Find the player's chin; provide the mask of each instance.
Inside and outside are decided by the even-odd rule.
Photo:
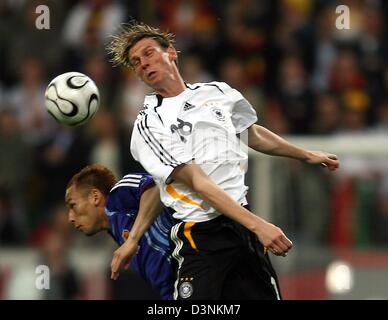
[[[152,88],[154,88],[158,85],[153,81],[151,81],[147,79],[147,80],[144,81],[144,83],[148,86]]]
[[[148,77],[142,81],[146,82],[144,83],[146,84],[152,88],[156,88],[160,87],[161,80],[157,73],[151,77]]]
[[[95,234],[99,231],[97,230],[83,230],[83,233],[87,236],[89,237],[90,236],[96,235]]]

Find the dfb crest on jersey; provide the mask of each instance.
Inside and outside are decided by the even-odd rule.
[[[211,110],[213,114],[216,118],[217,120],[221,121],[225,121],[225,116],[224,112],[221,108],[215,107],[214,106]]]

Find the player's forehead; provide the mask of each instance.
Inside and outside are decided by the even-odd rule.
[[[82,199],[84,194],[85,194],[85,190],[82,188],[77,188],[77,186],[73,185],[70,186],[70,187],[66,189],[65,196],[65,202],[67,203],[71,201],[77,201]]]
[[[146,37],[148,38],[144,38],[135,43],[130,49],[128,53],[130,58],[139,56],[142,52],[149,48],[152,48],[161,49],[161,47],[160,45],[155,39]]]
[[[72,185],[66,189],[65,194],[65,202],[67,203],[71,201],[72,200],[73,200],[75,190],[74,189],[74,185]]]

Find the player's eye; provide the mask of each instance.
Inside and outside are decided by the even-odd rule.
[[[146,52],[146,56],[148,57],[152,56],[153,52],[153,50],[149,50]]]

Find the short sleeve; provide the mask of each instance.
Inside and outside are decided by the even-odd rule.
[[[151,187],[155,184],[154,180],[151,175],[147,174],[144,174],[140,182],[139,187],[139,200],[144,191]]]
[[[116,183],[110,191],[106,205],[106,208],[108,211],[126,215],[129,211],[133,210],[137,213],[141,197],[144,191],[151,187],[155,184],[154,180],[150,174],[144,173],[132,173],[124,176]]]
[[[235,101],[234,107],[232,113],[232,122],[235,128],[237,133],[241,133],[242,132],[257,122],[258,118],[256,112],[250,103],[249,103],[245,98],[236,102]]]
[[[217,82],[217,84],[222,91],[233,101],[232,114],[232,122],[235,128],[237,133],[241,133],[252,125],[257,122],[258,118],[255,110],[249,102],[249,101],[245,99],[243,95],[237,90],[232,88],[227,84],[223,82]]]
[[[170,132],[164,127],[162,123],[151,114],[144,113],[138,116],[133,129],[131,141],[131,153],[135,160],[139,161],[146,171],[150,173],[158,184],[167,182],[167,180],[174,169],[180,165],[188,162],[192,160],[191,155],[187,154],[183,142],[180,140],[178,135]]]

